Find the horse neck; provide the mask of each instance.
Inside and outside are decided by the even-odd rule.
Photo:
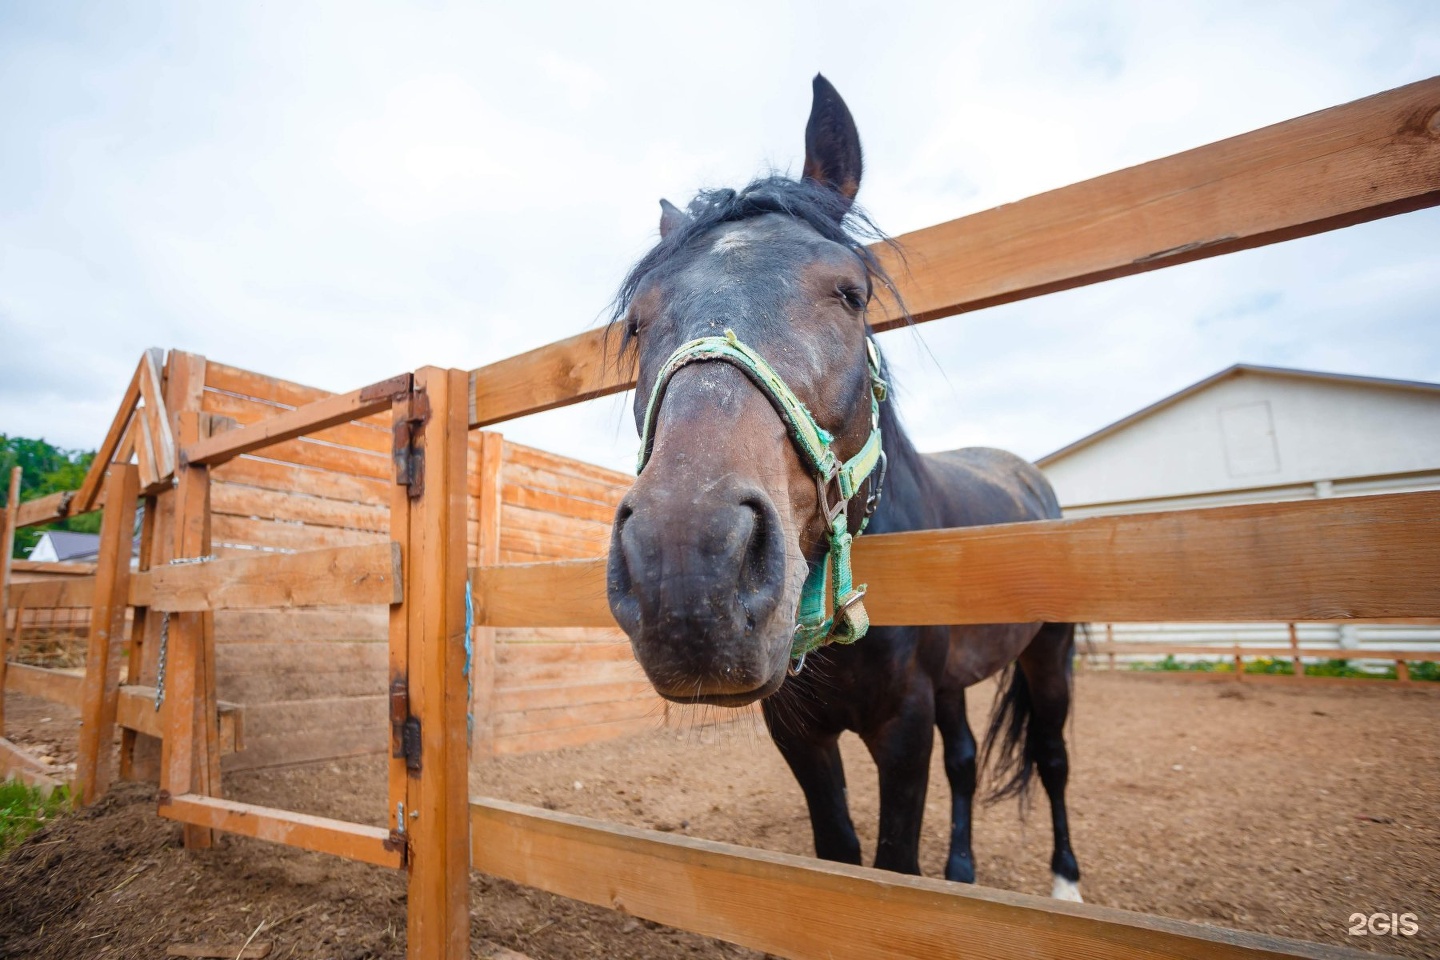
[[[886,473],[881,501],[869,527],[871,532],[898,532],[923,528],[927,524],[923,513],[931,481],[924,457],[916,448],[900,424],[893,410],[882,406],[882,446],[886,459]]]

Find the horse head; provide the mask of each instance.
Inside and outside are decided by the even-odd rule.
[[[848,542],[874,507],[883,471],[877,408],[885,392],[865,315],[877,288],[894,288],[861,238],[879,235],[853,204],[863,171],[859,137],[848,109],[829,81],[816,76],[802,179],[766,177],[739,191],[704,191],[683,211],[663,200],[659,244],[633,268],[616,301],[624,351],[635,351],[637,378],[634,413],[642,444],[640,477],[619,506],[609,553],[608,592],[612,610],[655,690],[669,700],[739,706],[778,691],[797,657],[823,642],[853,640],[866,629],[857,590],[840,590],[848,581]]]

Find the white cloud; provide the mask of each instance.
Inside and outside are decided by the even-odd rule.
[[[741,4],[724,13],[640,3],[552,7],[353,3],[286,6],[13,7],[0,14],[0,325],[0,431],[45,435],[68,446],[94,446],[140,350],[162,344],[331,389],[346,389],[427,363],[470,368],[580,331],[597,320],[625,269],[654,239],[660,195],[683,203],[697,187],[739,183],[768,165],[797,169],[811,74],[823,69],[847,96],[867,146],[866,204],[882,226],[900,233],[1432,75],[1440,64],[1440,11],[1427,3],[1033,3]],[[934,323],[912,333],[885,338],[902,375],[905,416],[924,446],[994,443],[1035,457],[1238,359],[1440,380],[1440,336],[1431,320],[1440,282],[1434,211]],[[625,468],[633,456],[633,431],[624,399],[610,399],[508,425],[514,438]]]

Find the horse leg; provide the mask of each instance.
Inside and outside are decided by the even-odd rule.
[[[1032,714],[1027,732],[1027,749],[1034,762],[1049,800],[1054,834],[1054,849],[1051,863],[1053,878],[1052,897],[1081,903],[1079,885],[1080,872],[1070,842],[1065,792],[1068,775],[1068,756],[1063,734],[1070,701],[1070,661],[1073,654],[1073,624],[1046,623],[1018,660],[1030,690]]]
[[[838,747],[838,735],[816,740],[779,721],[767,701],[762,707],[773,740],[802,789],[810,815],[816,856],[821,859],[858,865],[862,862],[860,844],[848,811],[846,784],[842,760]]]
[[[950,848],[945,870],[945,879],[958,882],[975,883],[975,875],[971,839],[973,801],[977,782],[977,751],[976,742],[967,720],[964,689],[937,692],[935,705],[936,723],[942,738],[944,764],[951,791],[952,803]]]
[[[864,740],[878,767],[880,787],[880,820],[874,867],[920,876],[918,853],[934,736],[935,706],[927,690],[924,704],[917,704],[912,700]]]

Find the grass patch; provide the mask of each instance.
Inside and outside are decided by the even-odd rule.
[[[17,780],[12,779],[0,782],[0,857],[32,833],[67,810],[69,806],[68,791],[59,787],[46,797],[41,790],[29,786]]]
[[[1180,661],[1168,654],[1159,661],[1131,663],[1131,670],[1146,672],[1179,672],[1234,673],[1233,659]],[[1396,679],[1396,669],[1392,666],[1377,670],[1366,670],[1353,665],[1346,659],[1330,659],[1319,663],[1304,663],[1304,675],[1318,677],[1339,677],[1361,679]],[[1243,666],[1244,674],[1293,676],[1293,664],[1288,658],[1265,658],[1245,659]],[[1409,664],[1409,679],[1421,681],[1440,682],[1440,663],[1428,662],[1413,662]]]

